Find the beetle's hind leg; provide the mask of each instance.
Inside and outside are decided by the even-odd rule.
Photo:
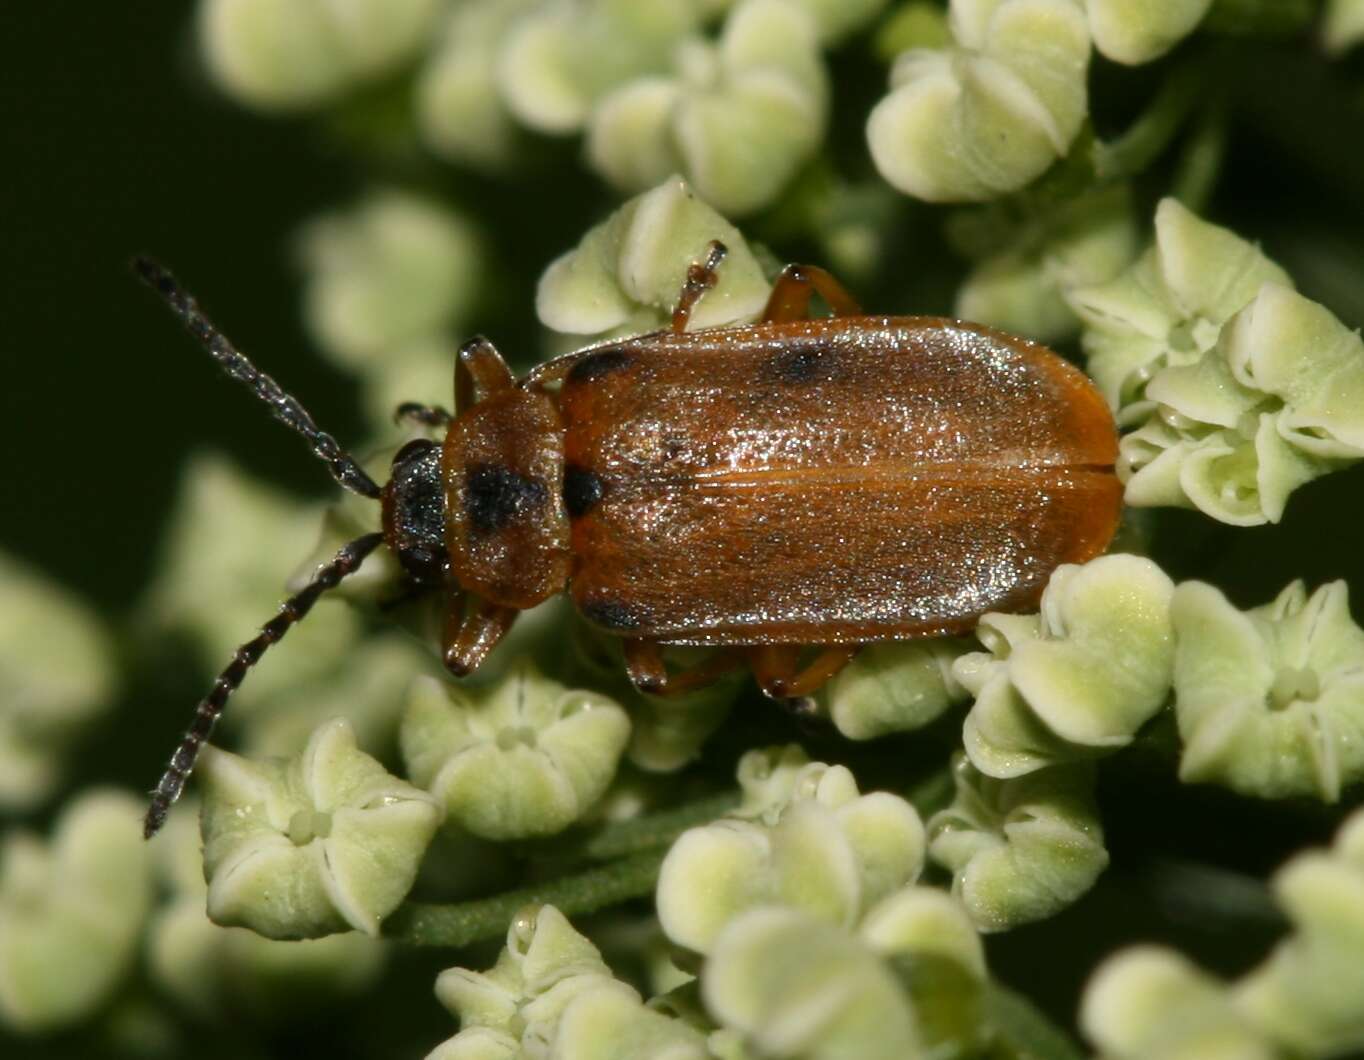
[[[862,309],[855,299],[840,282],[824,269],[815,266],[791,264],[786,266],[777,278],[761,319],[765,323],[779,323],[806,319],[809,314],[809,305],[813,294],[818,293],[828,304],[835,316],[854,316],[862,314]]]
[[[429,427],[446,427],[454,417],[449,411],[439,406],[429,406],[416,402],[403,402],[395,408],[394,417],[395,423],[409,422]]]
[[[678,696],[708,686],[742,665],[742,657],[732,650],[722,649],[695,666],[671,675],[663,658],[661,642],[646,638],[632,638],[625,641],[624,652],[627,674],[637,690],[644,693],[661,696]]]
[[[671,330],[678,333],[685,331],[694,307],[705,292],[714,286],[717,280],[717,270],[727,253],[727,249],[723,243],[715,240],[708,245],[704,260],[690,265],[673,314]]]
[[[858,644],[824,646],[802,669],[800,665],[801,645],[760,645],[751,650],[750,663],[756,681],[765,695],[777,701],[789,701],[803,698],[818,690],[847,665],[860,649]]]

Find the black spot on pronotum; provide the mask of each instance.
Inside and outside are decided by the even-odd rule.
[[[784,348],[771,355],[766,362],[766,369],[771,376],[783,383],[797,385],[825,381],[831,378],[837,357],[833,350],[823,346],[801,344]]]
[[[566,509],[571,517],[577,518],[587,513],[602,499],[604,492],[604,482],[598,474],[586,468],[572,464],[565,466],[563,485],[563,498]]]
[[[549,494],[542,482],[522,476],[503,466],[491,464],[475,464],[467,469],[464,506],[474,532],[485,534],[493,533],[503,529],[515,520],[542,507]]]
[[[637,610],[629,605],[619,601],[597,599],[581,601],[579,610],[587,620],[608,631],[625,632],[637,630],[643,625],[643,618]]]
[[[623,369],[630,363],[631,357],[621,350],[605,350],[582,357],[567,373],[566,381],[571,384],[590,381]]]

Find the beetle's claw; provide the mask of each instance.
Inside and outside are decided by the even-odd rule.
[[[445,654],[443,661],[446,669],[453,677],[462,678],[468,676],[472,669],[465,660],[453,652]]]
[[[792,720],[799,731],[806,736],[815,737],[828,733],[827,717],[820,711],[818,704],[813,696],[781,697],[775,701]]]
[[[784,679],[773,677],[759,683],[761,690],[766,697],[780,704],[785,702],[790,698],[786,694],[787,684]]]

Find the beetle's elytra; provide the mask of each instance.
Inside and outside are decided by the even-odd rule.
[[[695,688],[747,660],[765,693],[780,698],[805,696],[838,671],[862,643],[965,631],[986,611],[1032,608],[1054,568],[1102,553],[1117,526],[1121,505],[1115,425],[1103,398],[1079,370],[1040,346],[982,326],[939,318],[865,316],[832,276],[814,267],[789,266],[778,278],[761,323],[686,333],[691,307],[713,283],[725,249],[716,242],[689,274],[668,330],[597,345],[543,364],[518,382],[490,342],[477,338],[460,349],[455,412],[406,404],[399,413],[446,430],[444,442],[417,440],[400,449],[381,489],[294,400],[232,347],[163,269],[142,261],[138,267],[229,374],[250,386],[280,419],[305,436],[342,486],[381,501],[383,530],[350,543],[237,654],[206,697],[153,796],[145,832],[156,832],[227,699],[262,652],[382,542],[394,552],[413,590],[440,591],[446,601],[445,664],[457,676],[476,669],[522,610],[566,590],[586,620],[624,639],[628,673],[639,689],[664,695]],[[697,669],[670,675],[660,653],[664,644],[716,645],[721,649]],[[815,291],[834,309],[833,318],[807,317]],[[802,667],[802,647],[821,649]]]

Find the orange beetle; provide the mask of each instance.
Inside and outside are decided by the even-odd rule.
[[[725,248],[713,242],[704,261],[691,266],[669,329],[592,346],[541,365],[518,382],[487,339],[471,340],[458,353],[456,417],[438,408],[404,404],[398,414],[447,430],[444,443],[416,440],[401,448],[381,489],[293,399],[230,345],[163,268],[141,260],[137,267],[231,376],[249,385],[282,421],[305,436],[342,486],[381,501],[383,530],[351,541],[238,652],[203,701],[153,795],[144,830],[153,835],[180,792],[227,699],[262,653],[382,542],[394,552],[413,590],[441,590],[447,600],[444,663],[457,676],[474,671],[523,610],[567,589],[586,621],[624,639],[628,675],[642,691],[666,695],[696,688],[747,660],[765,694],[782,699],[807,696],[845,665],[861,644],[966,631],[987,611],[1033,608],[1055,567],[1101,554],[1114,534],[1121,508],[1115,425],[1105,401],[1083,373],[1045,348],[983,326],[940,318],[866,316],[828,272],[789,265],[777,279],[762,320],[756,324],[686,332],[691,309],[714,281]],[[713,645],[722,649],[688,672],[669,674],[660,651],[665,644]],[[815,292],[829,304],[833,318],[807,317]]]

